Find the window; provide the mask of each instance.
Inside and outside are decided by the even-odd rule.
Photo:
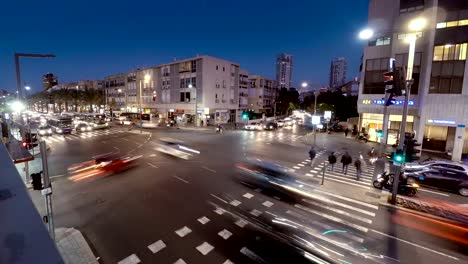
[[[224,79],[222,82],[223,89],[224,88],[226,88],[226,83]]]
[[[464,20],[451,21],[445,22],[440,22],[436,24],[436,28],[438,29],[451,27],[464,26],[468,25],[468,19],[464,19]]]
[[[196,85],[196,77],[192,77],[191,80],[192,87],[194,87],[195,89]]]
[[[445,61],[462,60],[466,60],[466,58],[468,43],[463,43],[461,44],[454,44],[456,45],[449,44],[441,46],[435,46],[434,49],[433,61]]]
[[[180,81],[180,88],[185,88],[185,79],[181,78]]]
[[[225,67],[223,67],[223,72],[225,72]]]
[[[197,68],[196,60],[192,60],[194,61],[191,61],[191,72],[194,73],[196,72]]]
[[[368,59],[366,62],[366,67],[363,94],[385,94],[385,87],[383,75],[388,70],[389,62],[389,58],[379,58],[375,59]]]
[[[465,67],[465,61],[435,61],[432,65],[431,81],[429,88],[429,93],[436,94],[460,94],[462,90],[462,86]]]
[[[185,94],[186,93],[182,92],[180,94],[180,102],[184,102],[185,100]]]
[[[186,102],[190,102],[191,99],[190,92],[186,92],[185,94],[185,98]]]
[[[417,38],[419,38],[423,36],[423,32],[418,32],[414,33],[401,33],[397,35],[397,39],[400,40],[405,40],[411,35],[415,34]]]
[[[216,65],[216,70],[218,70],[218,65]]]
[[[380,37],[375,40],[371,41],[369,41],[369,46],[375,46],[390,45],[391,43],[391,38],[389,37]]]

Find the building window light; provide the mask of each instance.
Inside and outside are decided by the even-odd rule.
[[[447,27],[454,27],[458,26],[458,21],[449,21],[451,22],[447,22]]]
[[[447,24],[446,22],[440,22],[442,23],[437,23],[436,27],[437,29],[442,28],[446,28]]]

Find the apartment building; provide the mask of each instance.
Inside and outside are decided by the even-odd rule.
[[[277,97],[278,92],[277,81],[269,79],[259,75],[249,75],[248,79],[249,81],[249,85],[248,104],[249,102],[248,110],[257,113],[273,113],[274,109],[274,104]]]
[[[379,141],[376,131],[383,129],[383,115],[385,86],[383,82],[383,73],[389,70],[389,58],[395,58],[396,67],[406,66],[408,58],[408,44],[404,41],[408,34],[408,22],[415,18],[425,18],[429,22],[424,30],[416,33],[417,37],[413,76],[414,82],[411,88],[406,132],[414,132],[423,149],[450,153],[453,160],[459,160],[468,153],[468,131],[465,127],[468,123],[468,69],[466,60],[468,40],[468,0],[402,0],[398,1],[370,0],[368,23],[375,33],[365,49],[359,89],[358,111],[360,115],[360,127],[370,134],[371,140]],[[401,121],[404,97],[399,97],[394,101],[394,105],[388,107],[389,116],[387,141],[390,145],[396,142]]]
[[[198,56],[196,57],[136,70],[130,79],[130,72],[125,79],[125,74],[109,76],[105,80],[109,82],[108,93],[110,100],[116,100],[121,97],[127,98],[127,105],[126,109],[135,112],[140,111],[155,114],[162,118],[175,120],[179,123],[184,124],[197,122],[197,125],[232,122],[236,122],[236,112],[239,107],[239,83],[240,73],[239,64],[209,56]],[[196,113],[199,118],[194,118]],[[136,98],[134,102],[130,99]],[[114,85],[110,82],[114,80]],[[132,92],[130,96],[127,92]]]

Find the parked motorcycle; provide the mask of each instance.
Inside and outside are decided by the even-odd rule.
[[[373,186],[378,189],[382,189],[384,188],[388,190],[392,190],[393,186],[393,184],[394,174],[390,174],[386,172],[384,172],[373,182]],[[401,178],[399,182],[398,189],[398,193],[401,194],[411,197],[415,196],[418,190],[419,186],[418,184],[414,183],[409,184],[404,178]]]

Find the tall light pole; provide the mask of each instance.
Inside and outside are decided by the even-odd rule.
[[[56,57],[55,55],[51,54],[39,54],[21,53],[14,53],[15,66],[16,70],[16,74],[17,92],[17,96],[18,100],[23,98],[22,91],[21,83],[20,70],[20,57],[42,58],[52,58]]]
[[[402,116],[402,120],[400,130],[399,144],[398,149],[403,151],[405,137],[407,117],[408,113],[408,102],[410,98],[411,85],[414,81],[412,77],[414,64],[416,41],[418,36],[417,32],[421,31],[426,27],[427,21],[425,18],[415,18],[408,23],[408,29],[412,32],[407,35],[406,41],[409,43],[409,49],[407,65],[406,74],[405,97],[404,106]],[[391,203],[395,203],[398,189],[399,181],[399,177],[403,164],[401,164],[398,168],[393,184]]]
[[[198,100],[197,89],[195,85],[195,109],[194,122],[194,126],[197,126],[198,116],[198,107],[197,100],[198,102],[197,98]],[[193,88],[193,86],[191,82],[188,86],[188,88]]]
[[[316,116],[317,112],[317,99],[320,94],[320,92],[318,91],[314,91],[314,116]],[[316,142],[316,131],[317,125],[315,124],[313,124],[314,132],[314,139],[313,143],[315,146]],[[306,82],[304,82],[300,85],[304,88],[306,88],[308,87],[308,83]]]

